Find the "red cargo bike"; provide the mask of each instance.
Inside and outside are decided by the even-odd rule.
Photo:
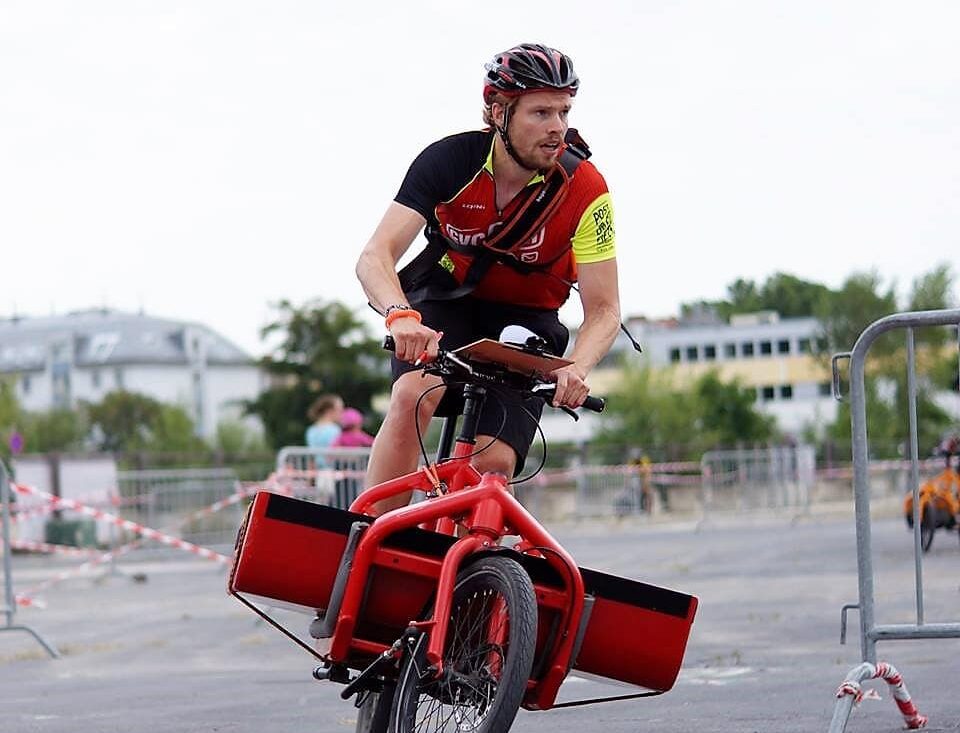
[[[440,459],[416,472],[368,489],[345,511],[268,492],[258,492],[239,531],[228,591],[321,661],[313,677],[344,684],[343,699],[356,695],[359,731],[406,733],[447,730],[501,733],[509,729],[520,706],[537,711],[555,707],[559,688],[571,670],[639,686],[645,690],[604,700],[665,693],[677,679],[698,599],[679,592],[581,567],[513,496],[503,475],[477,473],[468,460],[476,451],[476,424],[484,399],[506,388],[551,399],[553,386],[545,376],[568,362],[546,354],[534,339],[518,346],[485,339],[441,355],[423,370],[462,390],[460,431],[451,454],[456,418],[447,418],[440,441]],[[256,602],[299,609],[315,616],[308,629],[314,643],[301,639],[257,607]],[[413,490],[422,492],[423,501],[373,517],[374,502]],[[585,407],[601,411],[604,402],[591,397]],[[499,544],[507,536],[520,538],[511,548]],[[563,706],[600,700],[566,702]]]

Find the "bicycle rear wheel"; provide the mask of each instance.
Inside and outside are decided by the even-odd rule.
[[[443,661],[444,670],[438,679],[428,667],[425,655],[429,632],[423,632],[409,641],[397,684],[390,721],[390,733],[439,733],[449,731],[477,733],[505,733],[513,722],[525,692],[533,661],[537,621],[537,604],[532,584],[525,570],[513,560],[505,557],[487,557],[464,568],[457,577]]]

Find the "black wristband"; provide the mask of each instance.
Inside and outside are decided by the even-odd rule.
[[[408,304],[394,304],[388,306],[383,313],[384,317],[389,316],[392,311],[397,310],[410,310],[411,306]]]

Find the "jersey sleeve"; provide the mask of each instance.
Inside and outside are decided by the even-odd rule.
[[[410,166],[394,200],[416,211],[429,221],[434,220],[436,206],[452,197],[474,174],[481,164],[491,137],[487,133],[475,132],[450,136],[432,143],[418,155]]]
[[[581,217],[572,239],[572,246],[575,260],[578,264],[598,262],[613,259],[616,255],[616,242],[612,199],[609,192],[602,192],[588,205]]]

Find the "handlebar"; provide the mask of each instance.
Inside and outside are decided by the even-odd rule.
[[[436,359],[432,363],[422,365],[425,370],[443,375],[457,373],[474,379],[479,382],[489,382],[492,377],[484,371],[484,367],[497,367],[498,365],[470,362],[449,351],[440,350]],[[553,382],[545,381],[536,376],[522,374],[504,370],[527,383],[519,387],[505,379],[497,380],[501,383],[538,396],[551,404],[555,395],[556,386]],[[581,407],[600,414],[605,408],[605,400],[599,397],[588,395]],[[384,339],[383,348],[391,352],[395,351],[395,343],[393,337],[389,335]],[[564,407],[566,412],[570,409]]]

